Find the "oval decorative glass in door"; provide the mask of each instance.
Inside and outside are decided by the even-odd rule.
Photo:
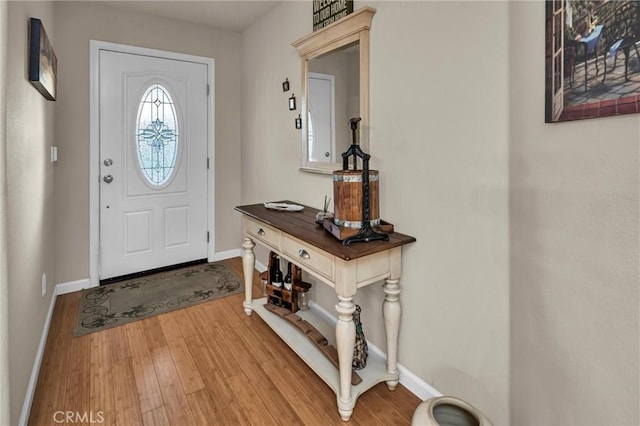
[[[150,186],[159,188],[167,184],[173,173],[178,155],[178,124],[175,106],[172,98],[166,88],[160,84],[154,82],[144,93],[139,105],[136,126],[137,137],[136,144],[136,152],[141,173]]]

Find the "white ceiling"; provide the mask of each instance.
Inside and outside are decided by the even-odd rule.
[[[173,18],[204,25],[220,29],[241,32],[250,26],[253,22],[276,6],[282,1],[256,0],[202,0],[198,1],[184,0],[166,0],[162,1],[150,0],[140,0],[136,1],[99,1],[97,2],[111,6],[158,16]]]

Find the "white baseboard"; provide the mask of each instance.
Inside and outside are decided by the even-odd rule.
[[[415,395],[423,401],[433,397],[443,396],[443,394],[423,380],[401,364],[398,364],[398,369],[400,373],[400,383]]]
[[[55,293],[56,296],[66,294],[85,289],[93,287],[90,282],[90,279],[85,279],[64,283],[59,284],[56,286]]]
[[[408,369],[399,363],[398,364],[398,368],[400,375],[400,383],[422,400],[425,400],[432,397],[442,396],[442,394]],[[335,325],[338,318],[314,301],[310,301],[310,308],[328,322]],[[374,344],[367,340],[367,345],[370,351],[383,358],[386,359],[386,353]]]
[[[263,272],[267,270],[267,266],[266,266],[257,260],[255,262],[255,267],[258,271],[259,272]]]
[[[214,260],[215,261],[223,260],[236,257],[242,257],[242,249],[234,249],[227,251],[216,253]],[[263,272],[267,270],[267,266],[266,266],[257,260],[255,260],[255,267],[259,272]]]
[[[220,252],[215,254],[214,261],[223,260],[236,257],[242,257],[242,250],[240,249],[227,250],[229,251]],[[267,266],[266,266],[259,261],[257,259],[255,262],[255,267],[259,272],[263,272],[267,270]]]
[[[29,416],[34,396],[37,382],[46,344],[49,329],[58,293],[58,286],[56,286],[53,291],[49,309],[45,321],[39,345],[37,350],[31,375],[26,392],[22,410],[19,422],[19,426],[26,426],[28,421]]]
[[[242,253],[241,249],[231,249],[233,250],[229,250],[215,253],[214,257],[211,261],[218,261],[236,257],[240,257]]]

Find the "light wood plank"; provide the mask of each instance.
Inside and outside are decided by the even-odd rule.
[[[207,389],[202,389],[187,395],[187,399],[197,425],[204,425],[211,424],[212,419],[220,418],[221,412],[220,414],[213,403],[213,399]]]
[[[195,424],[191,411],[188,406],[186,396],[182,389],[179,376],[176,369],[168,347],[164,346],[153,350],[151,354],[156,373],[160,387],[166,411],[171,424],[180,425]]]
[[[237,334],[231,323],[229,327],[225,327],[220,329],[222,341],[226,344],[226,351],[234,353],[238,362],[243,368],[243,374],[247,377],[251,377],[253,386],[257,389],[278,389],[278,388],[272,377],[265,373],[255,355],[261,351],[251,351],[253,344],[246,344],[242,337],[242,333]],[[282,398],[282,389],[277,392],[258,392],[259,397],[266,407],[270,407],[271,411],[278,413],[279,421],[284,424],[296,424],[300,423],[300,418],[291,407],[289,398]]]
[[[387,407],[393,405],[393,409],[404,417],[410,423],[413,415],[416,408],[422,401],[417,396],[412,393],[404,386],[399,386],[392,392],[389,391],[385,383],[380,383],[370,390],[370,391],[384,400]],[[393,393],[393,398],[388,397]]]
[[[211,395],[216,395],[213,400],[213,404],[220,415],[219,419],[222,424],[249,424],[240,407],[234,395],[225,380],[214,358],[215,356],[210,347],[201,336],[193,336],[185,340],[192,354],[193,354],[196,365],[203,378],[207,389]]]
[[[104,330],[105,337],[108,341],[109,357],[113,366],[128,363],[131,357],[130,349],[127,336],[126,335],[126,328],[122,326]]]
[[[273,363],[266,363],[261,366],[266,374],[274,384],[276,388],[282,392],[296,414],[301,420],[302,424],[309,424],[322,418],[322,424],[338,424],[339,416],[336,415],[332,417],[326,415],[322,410],[321,406],[316,405],[315,400],[317,399],[316,390],[320,393],[325,391],[323,388],[317,389],[312,387],[305,383],[304,378],[297,374],[291,372],[289,367],[282,367]],[[333,398],[335,401],[335,393]]]
[[[384,396],[389,393],[384,383],[376,385],[377,390],[382,390],[382,386],[385,388],[383,394],[379,393],[372,389],[364,394],[358,399],[358,403],[356,406],[356,410],[366,410],[371,415],[375,416],[377,423],[388,424],[406,424],[411,422],[411,416],[405,415],[409,413],[403,413],[396,410],[390,409],[389,402]]]
[[[162,397],[152,360],[150,352],[147,345],[143,323],[139,321],[127,324],[126,329],[128,342],[132,357],[132,363],[140,407],[141,413],[147,413],[163,406],[163,402]]]
[[[116,422],[115,424],[121,426],[135,426],[142,425],[142,414],[140,410],[140,405],[137,396],[137,390],[131,361],[129,358],[128,362],[119,363],[114,365],[111,372],[113,378],[114,396],[114,405]]]
[[[110,356],[110,351],[108,345],[108,334],[104,332],[100,332],[91,334],[91,347],[90,386],[90,394],[89,411],[97,413],[101,411],[105,424],[116,424],[113,378],[111,372],[113,365]]]
[[[144,426],[169,426],[171,425],[165,410],[164,406],[162,406],[157,408],[143,414],[143,420]]]
[[[196,391],[204,389],[205,385],[195,364],[192,356],[183,338],[168,342],[168,346],[170,351],[185,394],[189,394]]]
[[[202,333],[203,340],[208,341],[208,347],[213,355],[212,359],[213,359],[217,366],[216,370],[220,372],[225,377],[231,377],[242,373],[242,368],[239,364],[233,352],[230,352],[226,344],[223,340],[224,333],[219,331],[215,334],[207,333]],[[216,342],[213,344],[209,343],[210,342]]]
[[[266,334],[271,338],[279,339],[267,325],[256,315],[247,316],[244,312],[243,308],[234,303],[229,297],[217,304],[216,309],[226,318],[228,323],[234,322],[234,329],[242,329],[247,331],[238,334],[239,339],[243,342],[242,348],[246,349],[258,345],[264,345],[264,350],[251,352],[256,362],[261,363],[269,361],[274,359],[275,353],[271,350],[271,346],[263,335]]]
[[[215,317],[216,316],[209,315],[209,310],[217,310],[219,299],[211,305],[208,303],[204,303],[193,307],[193,309],[188,309],[189,313],[200,329],[199,335],[204,331],[215,334],[217,330],[225,321]]]
[[[64,406],[65,411],[69,411],[82,413],[86,411],[90,401],[91,378],[90,374],[91,358],[90,354],[91,340],[89,335],[79,337],[70,339],[70,353],[73,354],[73,362],[70,362],[70,366],[65,393],[66,400]],[[93,418],[98,419],[97,412]],[[83,423],[75,423],[77,424],[91,424],[86,422]]]
[[[145,329],[145,333],[147,341],[147,345],[150,351],[152,351],[157,348],[166,347],[167,343],[164,333],[159,321],[158,316],[152,317],[142,320],[142,324],[144,325]]]
[[[163,332],[166,341],[169,342],[173,341],[177,339],[183,338],[182,334],[177,324],[173,315],[170,313],[159,315],[157,318]]]
[[[247,418],[250,424],[255,425],[265,424],[272,425],[279,424],[279,417],[280,413],[272,412],[270,408],[265,405],[259,397],[259,391],[252,385],[251,381],[243,373],[227,378],[226,380],[230,388],[236,397],[244,414]],[[262,391],[268,391],[263,388]]]
[[[203,331],[215,334],[219,328],[228,324],[228,321],[223,312],[220,306],[224,300],[235,299],[235,297],[228,297],[230,298],[225,298],[214,301],[216,303],[204,303],[196,307],[199,312],[197,316],[200,320],[205,322],[207,325],[204,330],[200,330],[201,335]],[[242,309],[242,304],[239,308]]]
[[[189,314],[189,308],[184,308],[172,312],[173,316],[182,335],[185,338],[198,334],[199,330],[195,326],[193,323],[192,318]]]

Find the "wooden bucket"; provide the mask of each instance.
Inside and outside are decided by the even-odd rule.
[[[342,227],[359,229],[362,225],[363,213],[362,205],[363,199],[363,193],[362,170],[338,170],[333,172],[334,198],[334,223]],[[369,170],[370,205],[369,217],[371,226],[380,225],[379,200],[379,175],[377,170]]]

